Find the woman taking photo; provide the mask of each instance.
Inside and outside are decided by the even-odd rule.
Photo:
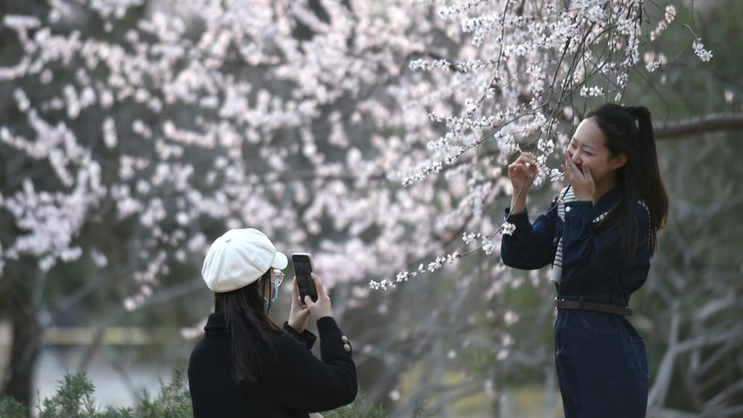
[[[308,296],[301,302],[296,279],[292,282],[292,297],[289,320],[280,328],[267,314],[278,295],[278,288],[283,279],[282,271],[288,264],[287,256],[278,251],[267,237],[257,229],[232,229],[217,239],[209,249],[202,268],[202,276],[215,298],[215,312],[208,317],[204,336],[193,349],[188,368],[189,384],[195,418],[270,417],[304,418],[319,416],[313,412],[330,410],[352,402],[357,394],[357,378],[349,341],[342,333],[332,316],[331,303],[318,276],[312,275],[318,295],[316,302]],[[316,319],[321,341],[321,360],[315,358],[310,350],[316,340],[316,336],[306,329],[310,315]]]
[[[519,269],[537,269],[552,263],[551,278],[558,290],[554,308],[558,310],[554,330],[556,368],[566,418],[645,418],[649,381],[647,357],[643,341],[628,319],[632,312],[628,307],[631,294],[640,288],[647,279],[650,258],[656,248],[657,231],[664,227],[668,210],[668,198],[660,176],[650,113],[646,108],[605,104],[590,112],[579,125],[567,148],[563,171],[569,185],[558,196],[546,212],[530,223],[526,208],[526,195],[538,171],[535,155],[523,154],[507,168],[514,189],[510,209],[506,211],[507,221],[516,226],[512,235],[503,235],[501,254],[504,264]]]

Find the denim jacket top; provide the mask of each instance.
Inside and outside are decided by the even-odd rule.
[[[638,202],[636,208],[636,219],[638,230],[638,242],[633,256],[628,259],[623,257],[621,245],[616,229],[610,228],[601,232],[597,232],[592,220],[614,207],[622,200],[621,191],[616,187],[607,193],[594,205],[589,201],[577,201],[561,203],[556,198],[546,212],[530,223],[527,211],[512,215],[506,208],[506,219],[517,227],[511,235],[504,235],[501,244],[501,256],[504,264],[511,267],[526,270],[538,269],[553,263],[560,236],[563,240],[562,280],[557,286],[558,296],[568,299],[583,297],[588,301],[627,305],[631,294],[642,286],[647,278],[649,267],[649,248],[650,214],[644,203]],[[565,204],[565,222],[557,214],[558,204]]]

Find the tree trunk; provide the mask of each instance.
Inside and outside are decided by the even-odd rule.
[[[31,409],[33,405],[34,381],[34,371],[41,347],[39,335],[40,329],[35,320],[20,313],[13,318],[13,339],[8,371],[10,376],[3,391],[4,395],[10,396]]]
[[[38,318],[38,309],[33,300],[34,276],[28,272],[36,269],[22,269],[23,262],[7,264],[3,279],[7,285],[0,294],[3,300],[2,314],[12,323],[12,340],[6,376],[1,380],[3,385],[2,392],[3,396],[9,396],[28,407],[30,412],[34,405],[34,378],[35,366],[38,359],[43,341],[43,334]]]

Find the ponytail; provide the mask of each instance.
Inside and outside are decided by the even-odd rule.
[[[652,255],[656,249],[657,231],[664,228],[666,224],[669,205],[669,201],[665,187],[661,178],[654,133],[650,111],[645,106],[630,106],[626,108],[630,114],[638,122],[639,140],[639,150],[638,154],[640,171],[639,196],[649,208],[651,224],[650,245],[650,254]]]
[[[610,216],[617,220],[623,255],[628,259],[635,252],[638,240],[638,226],[636,220],[636,207],[638,198],[645,203],[650,213],[649,254],[652,255],[656,250],[657,232],[666,225],[669,204],[667,194],[661,178],[650,111],[644,106],[630,106],[626,107],[608,102],[587,113],[586,118],[593,118],[606,138],[606,145],[613,157],[624,153],[628,160],[616,173],[616,186],[622,189],[622,201]]]

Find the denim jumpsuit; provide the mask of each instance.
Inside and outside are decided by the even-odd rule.
[[[637,202],[636,217],[638,229],[638,242],[634,255],[629,259],[622,257],[622,249],[615,230],[597,233],[593,220],[616,206],[622,200],[621,191],[616,187],[607,193],[594,205],[589,200],[560,203],[557,198],[546,212],[530,223],[527,211],[510,215],[506,209],[507,220],[517,228],[511,235],[503,235],[501,254],[504,264],[515,268],[527,270],[538,269],[552,263],[561,237],[563,254],[561,282],[556,286],[559,298],[624,306],[628,306],[630,295],[645,283],[649,268],[649,248],[650,214],[642,202]],[[560,310],[557,314],[554,331],[556,369],[566,418],[645,418],[649,380],[646,350],[642,339],[626,317],[611,314],[581,310]],[[564,221],[557,213],[558,204],[564,204]]]

